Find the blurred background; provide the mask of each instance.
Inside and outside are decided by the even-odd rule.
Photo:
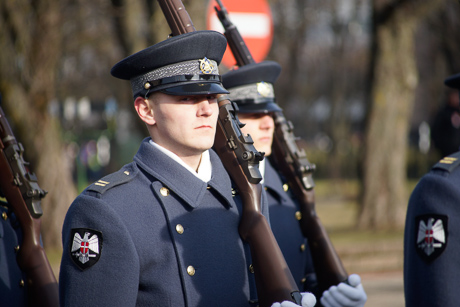
[[[400,272],[402,267],[402,235],[408,198],[417,181],[442,156],[457,150],[460,143],[458,101],[458,93],[451,94],[443,84],[445,77],[460,72],[460,45],[457,40],[460,33],[460,3],[456,1],[374,0],[268,0],[273,20],[273,41],[266,59],[279,62],[284,69],[275,86],[278,101],[293,124],[310,161],[316,164],[317,196],[318,211],[347,267],[353,272]],[[49,192],[42,204],[44,211],[42,229],[44,244],[53,261],[59,262],[61,245],[60,236],[64,215],[75,196],[92,182],[130,162],[147,130],[135,113],[129,83],[110,76],[110,68],[121,59],[148,46],[166,39],[170,31],[156,0],[1,0],[0,5],[0,92],[3,98],[2,106],[17,138],[25,146],[25,158],[38,177],[40,186]],[[198,31],[206,29],[207,0],[182,0]],[[222,73],[229,68],[221,66]]]

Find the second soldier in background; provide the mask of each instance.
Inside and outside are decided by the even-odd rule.
[[[297,217],[299,205],[289,190],[289,187],[280,174],[270,163],[267,157],[271,155],[274,130],[273,112],[281,111],[280,107],[276,104],[273,86],[281,71],[281,67],[276,62],[267,61],[259,63],[255,63],[242,66],[223,75],[223,85],[230,93],[231,100],[237,104],[239,109],[239,119],[245,125],[241,130],[251,136],[257,150],[265,153],[266,158],[259,164],[263,177],[263,185],[267,193],[269,207],[271,227],[299,289],[315,292],[316,275],[322,272],[315,272],[307,242],[301,231]],[[349,282],[352,286],[342,282],[337,286],[333,286],[323,293],[315,293],[324,306],[353,306],[358,307],[363,306],[367,299],[366,294],[362,286],[358,275],[354,274],[349,277]]]

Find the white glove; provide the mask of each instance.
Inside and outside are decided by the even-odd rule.
[[[302,298],[301,301],[302,307],[314,307],[316,303],[316,298],[312,293],[306,292],[302,292],[301,294]],[[293,302],[289,301],[284,301],[280,303],[275,303],[270,307],[296,307],[300,306]]]
[[[331,286],[328,290],[324,291],[322,296],[320,300],[321,304],[325,307],[362,307],[367,300],[367,296],[364,290],[362,285],[360,276],[356,274],[351,274],[348,279],[348,284],[343,282],[336,286]]]

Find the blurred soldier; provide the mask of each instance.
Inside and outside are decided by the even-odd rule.
[[[276,62],[266,61],[264,62],[245,65],[222,76],[223,85],[230,93],[230,98],[238,105],[239,111],[238,116],[241,122],[246,125],[241,130],[252,137],[255,147],[258,151],[265,152],[266,157],[271,155],[274,130],[273,112],[281,111],[280,107],[276,104],[273,86],[281,71],[281,67]],[[288,185],[278,171],[274,169],[267,158],[260,163],[260,168],[263,175],[263,183],[268,198],[271,227],[288,265],[299,288],[308,291],[315,291],[316,277],[321,272],[315,272],[306,238],[302,234],[296,214],[299,210],[299,206],[291,192]],[[350,281],[355,287],[342,283],[331,288],[323,294],[317,293],[317,297],[322,297],[321,302],[324,306],[363,306],[367,298],[362,286],[358,275],[353,274]]]
[[[447,92],[446,103],[440,109],[436,115],[432,128],[432,137],[434,146],[439,150],[442,156],[446,156],[458,151],[460,146],[460,110],[458,90],[449,88]]]
[[[408,206],[406,220],[404,240],[404,285],[406,306],[438,306],[449,307],[458,306],[460,301],[460,293],[457,288],[460,281],[460,263],[457,259],[460,248],[460,241],[457,237],[460,233],[460,222],[460,212],[459,208],[460,200],[460,152],[456,152],[442,159],[432,167],[431,171],[422,177],[412,193]],[[446,79],[444,84],[452,88],[460,89],[460,73]]]
[[[211,31],[197,31],[170,38],[126,58],[114,66],[111,72],[113,76],[131,81],[137,114],[147,126],[150,136],[143,141],[132,163],[92,184],[73,202],[66,216],[63,228],[63,254],[60,273],[60,300],[66,306],[253,306],[257,305],[254,275],[251,271],[250,249],[241,239],[238,232],[241,208],[241,198],[232,194],[231,181],[216,153],[211,150],[214,140],[218,114],[217,93],[227,93],[221,84],[218,66],[226,47],[224,35]],[[305,294],[305,306],[312,306],[311,297]],[[263,213],[268,214],[267,205],[262,203]]]
[[[2,198],[1,191],[0,192],[0,212],[1,216],[0,223],[0,306],[26,306],[25,277],[18,264],[17,259],[18,248],[21,244],[22,236],[21,228],[14,215],[8,207],[6,199]]]

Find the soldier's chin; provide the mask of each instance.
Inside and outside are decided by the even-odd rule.
[[[211,141],[201,142],[198,144],[196,144],[197,148],[203,152],[207,150],[211,149],[214,144],[214,140]]]

